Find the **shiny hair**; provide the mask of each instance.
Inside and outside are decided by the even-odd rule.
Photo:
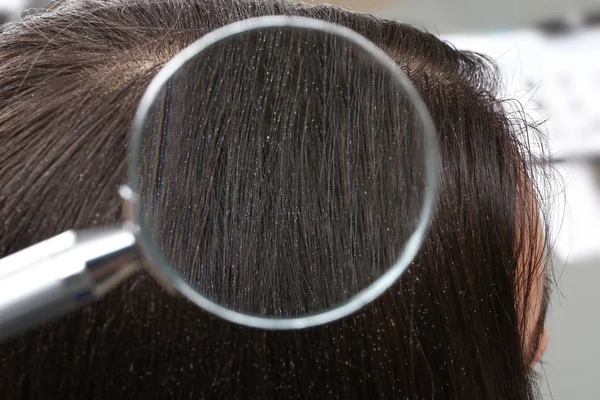
[[[441,158],[439,204],[422,250],[398,283],[373,303],[345,319],[301,331],[266,331],[238,326],[211,316],[183,299],[168,295],[142,272],[96,304],[0,345],[0,391],[6,399],[29,398],[81,399],[122,398],[282,399],[286,398],[533,399],[536,385],[528,372],[531,346],[524,341],[525,311],[537,278],[544,267],[544,253],[539,251],[540,208],[530,165],[527,135],[534,130],[516,113],[509,113],[497,96],[498,79],[492,63],[480,55],[457,51],[434,36],[404,24],[330,6],[296,4],[280,0],[74,0],[2,27],[0,34],[0,253],[2,257],[64,231],[119,222],[123,210],[116,189],[126,181],[126,160],[131,123],[142,93],[158,70],[179,51],[203,35],[230,22],[263,15],[297,15],[325,20],[351,28],[382,48],[408,75],[429,109],[436,126]],[[226,251],[221,244],[236,239],[252,254],[240,256],[250,272],[258,261],[267,269],[298,256],[289,244],[309,231],[325,247],[306,262],[315,264],[355,262],[360,267],[376,253],[395,254],[399,235],[379,242],[378,231],[398,225],[360,224],[361,240],[352,240],[355,226],[319,223],[329,208],[369,216],[390,200],[406,195],[408,189],[387,184],[385,195],[374,189],[364,198],[352,199],[353,190],[339,194],[339,203],[325,203],[327,182],[314,177],[296,181],[311,196],[299,197],[292,186],[270,183],[253,193],[264,193],[257,213],[246,213],[240,201],[211,208],[208,217],[214,225],[209,238],[203,237],[202,228],[182,223],[186,211],[177,206],[178,192],[163,199],[174,210],[159,239],[166,251],[175,251],[191,238],[215,244],[207,254],[218,259]],[[267,223],[260,216],[273,207],[280,205],[289,205],[304,222],[287,231]],[[392,156],[393,132],[381,136],[359,124],[355,131]],[[237,170],[256,168],[257,159],[270,162],[262,144],[252,151],[244,151],[236,161]],[[259,226],[260,235],[232,238],[239,226]],[[291,178],[299,166],[290,160],[279,163],[284,175]],[[379,171],[383,180],[398,181],[393,163]],[[357,157],[351,161],[358,172],[371,169],[370,161]],[[206,153],[227,172],[218,148],[207,148]],[[283,93],[283,116],[294,105],[293,93]],[[306,150],[330,143],[326,135],[304,144]],[[198,203],[219,199],[224,190],[216,189]],[[371,90],[364,82],[353,88],[359,97]],[[342,245],[325,246],[332,237],[339,243],[352,243],[351,251]],[[345,176],[339,164],[331,165],[332,176]],[[272,125],[271,133],[284,135],[284,126]],[[286,250],[274,258],[265,248]],[[316,106],[305,113],[323,116]],[[393,106],[380,99],[379,109]],[[278,222],[293,224],[293,216]]]

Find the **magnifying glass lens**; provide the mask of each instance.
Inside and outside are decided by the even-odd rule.
[[[392,69],[358,43],[329,31],[294,27],[265,27],[216,40],[170,72],[146,111],[139,148],[137,181],[139,224],[146,242],[160,258],[159,268],[175,277],[205,300],[241,314],[277,319],[296,318],[325,312],[342,305],[368,290],[392,270],[405,269],[411,260],[403,257],[428,213],[426,201],[432,184],[428,180],[430,143],[427,138],[426,112],[399,70]]]

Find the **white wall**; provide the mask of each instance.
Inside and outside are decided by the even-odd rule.
[[[546,400],[600,400],[600,342],[599,338],[600,328],[600,291],[598,287],[600,280],[600,260],[571,265],[557,265],[556,269],[560,278],[558,286],[552,297],[553,302],[548,321],[551,338],[551,342],[544,360],[543,369],[547,380],[543,382],[542,391]]]
[[[413,22],[424,26],[431,31],[444,33],[453,32],[461,32],[467,29],[493,29],[517,26],[569,14],[578,11],[595,10],[600,13],[600,0],[390,0],[387,5],[374,11],[381,15],[398,19],[405,22]]]

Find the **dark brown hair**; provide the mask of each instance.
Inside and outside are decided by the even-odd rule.
[[[63,231],[109,224],[120,220],[121,205],[116,188],[126,180],[126,159],[131,122],[142,93],[160,67],[183,48],[216,27],[253,16],[280,14],[312,17],[344,25],[365,36],[386,51],[408,75],[426,103],[437,127],[441,160],[439,205],[422,251],[399,282],[376,301],[348,318],[320,327],[294,332],[275,332],[250,329],[219,320],[182,299],[168,296],[146,275],[140,274],[97,303],[0,346],[0,391],[6,399],[113,399],[118,398],[197,399],[380,398],[437,399],[534,399],[534,384],[527,371],[530,358],[523,336],[525,321],[518,302],[526,303],[544,262],[541,253],[524,250],[537,248],[538,208],[531,199],[527,144],[519,140],[519,134],[529,129],[517,115],[509,115],[496,97],[496,81],[492,65],[480,56],[458,51],[433,36],[406,25],[329,6],[311,6],[280,1],[205,0],[74,0],[2,28],[0,35],[0,256],[4,256]],[[266,224],[261,231],[262,240],[247,247],[256,254],[265,243],[285,249],[286,234]],[[160,239],[168,250],[189,239],[189,226],[179,223]],[[237,220],[228,222],[214,234],[222,238],[241,217],[246,224],[258,223],[254,216],[238,212]],[[385,200],[381,195],[352,205],[367,215]],[[381,147],[393,139],[368,130],[361,133]],[[352,230],[341,223],[331,226],[340,241],[348,240]],[[295,192],[278,187],[278,196],[290,205],[298,201]],[[310,208],[310,198],[304,206],[306,221],[317,220],[319,207]],[[369,230],[353,251],[369,254]],[[336,246],[330,257],[358,262]],[[237,161],[241,170],[257,160],[249,154]],[[317,197],[323,189],[316,179],[306,180]],[[392,239],[382,251],[394,252]],[[231,203],[228,210],[239,211],[240,204]],[[281,262],[267,257],[260,262]],[[332,233],[315,231],[315,237]],[[172,218],[181,220],[181,209]]]

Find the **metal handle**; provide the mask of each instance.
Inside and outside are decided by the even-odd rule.
[[[73,310],[101,297],[133,273],[138,267],[140,259],[136,247],[136,236],[129,226],[84,232],[68,231],[0,260],[0,341]]]

